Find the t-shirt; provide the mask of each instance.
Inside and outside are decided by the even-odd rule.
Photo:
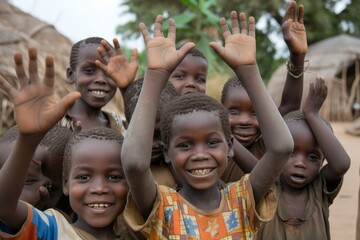
[[[20,230],[16,233],[12,232],[7,226],[0,222],[0,235],[2,239],[27,239],[31,240],[46,239],[52,240],[63,239],[79,240],[86,239],[96,239],[89,234],[82,231],[74,228],[64,217],[61,213],[54,209],[49,209],[43,212],[37,209],[26,203],[28,208],[28,215],[26,220]]]
[[[253,239],[262,221],[268,221],[273,217],[276,207],[276,196],[272,190],[255,206],[249,175],[245,175],[240,181],[227,185],[221,192],[221,201],[218,208],[210,211],[206,211],[199,209],[191,204],[172,188],[160,185],[157,186],[157,196],[151,213],[146,221],[144,221],[133,200],[130,193],[128,196],[128,201],[123,214],[130,227],[136,231],[140,230],[148,239],[249,239]]]
[[[280,197],[279,200],[277,210],[274,219],[264,224],[262,228],[259,231],[257,239],[272,240],[284,239],[289,240],[306,240],[310,239],[323,240],[330,239],[329,214],[329,207],[341,189],[342,178],[330,193],[326,185],[326,180],[321,171],[318,176],[307,188],[309,197],[307,205],[305,210],[304,217],[300,219],[290,218],[287,217]],[[280,191],[280,185],[276,186]]]

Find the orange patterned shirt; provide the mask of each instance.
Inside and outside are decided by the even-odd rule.
[[[125,219],[134,230],[140,230],[148,239],[253,239],[259,227],[261,222],[270,220],[273,216],[276,208],[276,198],[274,192],[270,191],[260,202],[256,207],[249,178],[249,175],[245,175],[242,179],[237,182],[231,183],[221,190],[222,198],[220,205],[217,209],[210,211],[205,211],[197,208],[187,201],[179,194],[174,190],[166,186],[158,185],[158,193],[153,209],[146,222],[144,222],[132,199],[130,193],[124,212]]]

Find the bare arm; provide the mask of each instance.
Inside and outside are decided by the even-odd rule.
[[[282,116],[291,111],[298,110],[300,109],[301,102],[303,90],[303,80],[304,62],[308,47],[307,46],[307,40],[305,28],[303,21],[303,16],[304,8],[302,4],[299,7],[297,12],[296,8],[297,6],[296,1],[291,1],[287,10],[284,17],[282,27],[283,37],[287,45],[290,52],[290,56],[289,61],[294,68],[290,73],[288,71],[282,95],[281,104],[280,102],[279,110]]]
[[[0,171],[0,220],[12,229],[19,229],[27,217],[27,210],[25,206],[19,199],[27,174],[27,169],[38,144],[49,129],[51,129],[62,117],[66,112],[69,106],[73,104],[81,95],[77,92],[71,93],[66,96],[57,104],[54,97],[54,60],[50,55],[45,59],[46,67],[44,81],[40,82],[37,70],[37,54],[36,49],[32,48],[29,51],[29,77],[26,76],[22,61],[22,57],[19,53],[14,55],[15,67],[20,87],[19,91],[13,88],[4,78],[0,76],[0,86],[9,96],[15,106],[15,115],[19,130],[19,135],[13,149],[4,165]]]
[[[350,159],[348,155],[343,147],[329,127],[319,115],[319,111],[327,95],[327,88],[324,79],[317,77],[315,85],[311,82],[309,89],[309,93],[306,99],[303,106],[303,112],[310,127],[319,145],[322,150],[327,161],[327,164],[323,168],[323,173],[328,182],[334,182],[343,176],[350,167]]]
[[[156,194],[156,186],[150,168],[151,153],[157,108],[162,89],[163,89],[171,73],[194,45],[193,43],[188,43],[177,51],[175,45],[175,24],[174,20],[169,20],[169,33],[167,38],[163,37],[162,29],[163,17],[158,15],[155,22],[154,38],[150,37],[145,25],[141,23],[139,26],[144,39],[147,50],[147,60],[148,64],[144,79],[143,87],[127,131],[126,137],[124,141],[121,156],[124,169],[133,198],[144,219],[147,219],[152,209]]]
[[[233,159],[239,167],[244,173],[250,173],[256,165],[258,163],[258,159],[241,144],[235,139],[234,139],[233,143],[233,147],[234,155]]]
[[[276,106],[269,95],[261,78],[256,62],[255,27],[255,19],[249,16],[249,26],[247,26],[247,21],[244,13],[239,13],[240,23],[240,29],[239,26],[237,13],[234,11],[230,14],[232,26],[232,35],[223,17],[220,21],[221,27],[225,41],[225,47],[222,47],[215,43],[209,43],[222,58],[235,72],[238,77],[243,80],[243,84],[254,106],[262,133],[266,150],[264,155],[251,172],[250,179],[253,189],[255,201],[258,202],[269,190],[271,186],[278,177],[290,154],[293,148],[293,140]]]

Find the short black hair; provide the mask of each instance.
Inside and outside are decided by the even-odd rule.
[[[129,124],[137,103],[138,101],[144,80],[144,78],[139,78],[131,83],[126,90],[124,96],[124,100],[125,116],[126,120]],[[160,121],[161,113],[165,104],[172,100],[172,99],[176,97],[176,91],[173,85],[168,81],[163,89],[161,94],[157,111],[157,114],[156,121]]]
[[[224,106],[217,101],[213,98],[202,93],[198,93],[194,92],[194,93],[187,94],[179,96],[166,105],[164,109],[163,113],[161,117],[161,136],[162,142],[166,145],[168,145],[170,140],[171,134],[171,130],[172,126],[175,116],[182,115],[197,111],[201,111],[214,112],[218,113],[219,117],[226,140],[230,143],[232,134],[228,118],[228,113]]]
[[[221,95],[221,99],[220,100],[223,105],[225,101],[225,100],[230,88],[239,88],[244,89],[244,87],[241,82],[239,78],[236,76],[232,76],[234,77],[229,78],[224,85],[222,91]]]
[[[93,128],[85,129],[76,134],[73,135],[68,142],[65,149],[63,163],[63,179],[67,179],[68,177],[71,164],[72,153],[73,147],[87,139],[93,139],[102,140],[115,141],[119,144],[121,148],[124,138],[122,134],[119,132],[115,130],[109,128],[103,127],[95,127]],[[122,172],[122,174],[125,179],[125,176]]]
[[[306,119],[305,116],[301,110],[294,110],[296,111],[292,111],[284,115],[283,118],[286,123],[289,122],[303,121],[304,122],[307,124],[308,124]],[[322,119],[325,123],[331,130],[333,133],[333,129],[330,123],[325,119],[321,117]]]
[[[206,62],[208,62],[204,54],[197,48],[192,48],[187,54],[187,55],[191,55],[191,56],[203,58]]]
[[[61,162],[63,158],[65,147],[72,134],[72,131],[65,127],[59,125],[55,125],[52,129],[49,130],[39,144],[39,146],[47,147],[49,155],[49,159],[51,159],[52,164]],[[8,130],[0,139],[0,143],[11,143],[15,142],[19,134],[19,130],[17,125]]]

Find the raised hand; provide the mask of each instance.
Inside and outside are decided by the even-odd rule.
[[[159,15],[155,19],[154,36],[152,39],[144,23],[140,23],[139,26],[141,32],[147,49],[147,69],[160,69],[170,73],[174,70],[179,63],[186,55],[195,45],[191,42],[189,42],[184,45],[177,51],[175,43],[176,36],[176,32],[175,21],[172,19],[169,20],[169,27],[168,36],[166,39],[163,35],[162,29],[163,21],[163,16]]]
[[[104,63],[98,60],[95,61],[96,65],[104,71],[116,82],[117,86],[121,89],[126,89],[131,82],[135,79],[138,68],[138,53],[137,49],[132,49],[131,59],[130,63],[123,54],[118,40],[114,37],[113,42],[116,54],[106,40],[102,40],[101,44],[102,44],[103,48],[100,47],[97,49]]]
[[[255,30],[255,18],[250,16],[247,22],[245,13],[241,12],[239,15],[239,20],[238,19],[238,15],[236,11],[232,11],[230,15],[232,27],[232,34],[227,25],[225,18],[220,18],[220,24],[223,35],[225,42],[225,47],[220,46],[218,43],[214,42],[208,43],[230,67],[235,68],[241,65],[248,65],[256,63],[256,53]],[[239,21],[240,19],[240,27],[239,25]]]
[[[69,106],[74,103],[74,101],[80,97],[80,93],[74,92],[67,94],[60,102],[56,103],[54,96],[54,79],[55,75],[54,66],[54,58],[48,55],[45,60],[46,70],[45,68],[44,80],[40,82],[38,73],[37,62],[37,52],[35,48],[30,48],[28,52],[29,58],[29,76],[26,75],[23,64],[22,55],[18,53],[14,55],[15,68],[21,90],[17,90],[13,87],[0,75],[0,88],[6,92],[15,105],[15,117],[20,133],[24,134],[41,133],[45,133],[55,125],[63,116],[66,112]]]
[[[306,55],[308,49],[306,33],[305,28],[303,21],[304,6],[300,4],[297,12],[297,5],[296,1],[291,1],[283,19],[282,27],[283,37],[291,53],[300,54]]]
[[[327,87],[324,79],[320,77],[316,77],[316,81],[314,86],[314,83],[310,83],[308,96],[304,99],[303,110],[304,114],[307,113],[318,113],[323,103],[327,96]]]

